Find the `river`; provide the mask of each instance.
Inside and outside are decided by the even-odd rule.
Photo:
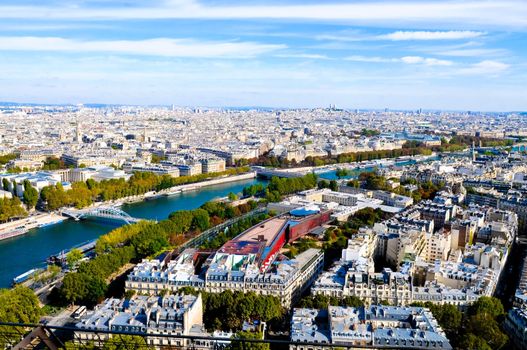
[[[35,267],[44,267],[46,258],[51,255],[70,248],[83,242],[92,240],[108,232],[116,226],[94,222],[67,220],[57,224],[29,231],[26,235],[0,241],[0,288],[9,287],[13,278]],[[252,179],[205,187],[199,190],[187,192],[169,197],[162,197],[157,199],[126,205],[121,208],[133,217],[160,220],[167,218],[171,212],[184,209],[194,209],[206,202],[215,198],[227,196],[229,192],[240,193],[244,187],[262,181],[256,179]]]
[[[381,168],[386,167],[381,164],[379,166],[373,167],[359,168],[348,171],[348,174],[341,179],[356,179],[361,173],[366,172],[370,172],[375,170],[375,168]],[[336,174],[336,170],[329,170],[331,171],[323,172],[317,174],[319,178],[327,180],[337,180],[338,178]],[[394,163],[394,165],[399,167],[409,165],[416,164],[418,161],[411,159],[405,160],[399,161]],[[433,161],[439,159],[436,157],[432,157],[425,160],[419,162],[428,162]]]

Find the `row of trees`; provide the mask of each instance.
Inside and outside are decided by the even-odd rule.
[[[281,158],[265,154],[256,159],[252,160],[250,164],[285,168],[299,166],[321,166],[331,164],[359,162],[387,158],[395,158],[403,156],[425,155],[429,155],[433,152],[454,152],[459,151],[471,146],[473,141],[478,145],[480,140],[484,147],[509,146],[513,145],[513,140],[481,138],[473,136],[455,135],[448,141],[443,138],[440,146],[428,146],[421,142],[413,141],[406,142],[401,149],[389,150],[380,150],[359,152],[345,153],[337,155],[306,157],[304,161],[289,160],[285,158]],[[377,135],[378,131],[364,129],[361,134],[367,136]]]
[[[286,178],[272,177],[265,191],[265,197],[268,202],[277,202],[281,200],[283,195],[286,195],[309,189],[313,188],[317,186],[317,177],[314,173],[310,173],[300,177],[290,178]]]
[[[85,182],[74,182],[71,189],[65,190],[61,184],[44,187],[41,192],[40,198],[46,210],[56,210],[63,207],[74,206],[79,209],[91,205],[93,202],[115,200],[126,197],[141,195],[151,191],[158,191],[170,188],[174,186],[202,181],[211,178],[222,176],[233,175],[246,172],[250,169],[245,167],[229,169],[223,172],[178,177],[176,178],[169,175],[159,175],[149,172],[138,172],[133,174],[128,181],[121,179],[113,179],[97,182],[90,178]]]

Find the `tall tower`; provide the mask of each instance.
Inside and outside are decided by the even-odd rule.
[[[76,128],[76,142],[80,144],[81,142],[82,144],[82,136],[80,127],[80,123],[81,122],[77,121]]]
[[[143,140],[144,142],[148,142],[148,138],[147,129],[146,125],[144,126],[143,135]]]
[[[472,158],[472,162],[475,162],[476,158],[475,151],[475,142],[474,140],[472,141],[471,154]]]

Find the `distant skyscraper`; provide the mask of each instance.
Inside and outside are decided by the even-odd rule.
[[[147,142],[148,138],[147,132],[147,128],[148,127],[144,126],[143,135],[143,141],[146,142]]]
[[[475,162],[476,158],[475,151],[475,142],[474,140],[472,141],[471,154],[472,158],[472,162]]]
[[[76,139],[75,139],[77,143],[81,143],[82,141],[82,136],[80,127],[80,123],[81,122],[77,121],[76,130]]]

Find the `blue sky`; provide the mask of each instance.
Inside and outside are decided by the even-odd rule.
[[[173,104],[184,106],[237,106],[314,107],[335,104],[340,107],[410,109],[421,108],[498,111],[527,110],[527,0],[439,1],[426,0],[374,1],[303,1],[143,0],[0,0],[0,101],[55,103]]]

